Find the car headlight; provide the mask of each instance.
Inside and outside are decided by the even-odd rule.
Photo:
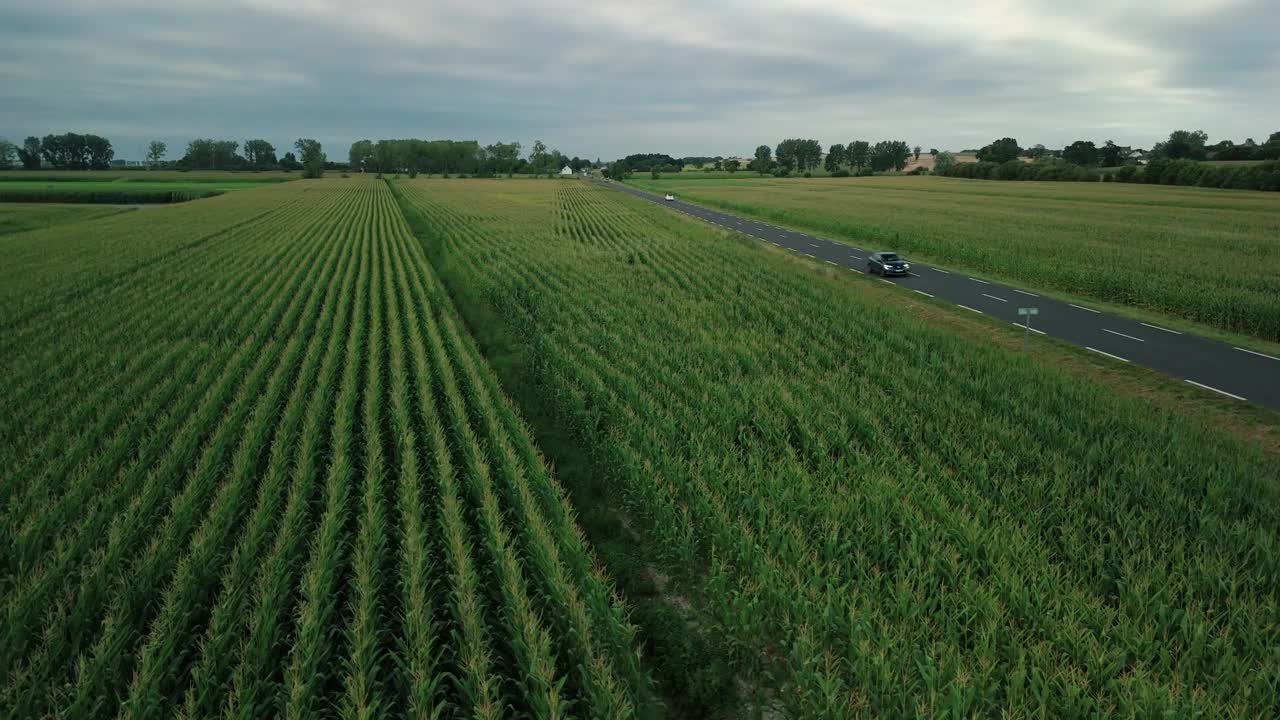
[[[910,265],[905,263],[904,263],[902,267],[904,269],[909,269]]]

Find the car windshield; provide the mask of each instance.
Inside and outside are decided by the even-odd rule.
[[[882,259],[886,261],[895,261],[900,259],[896,254],[892,253],[882,253]]]

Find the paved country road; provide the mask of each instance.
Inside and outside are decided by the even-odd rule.
[[[910,276],[879,279],[908,289],[921,295],[946,301],[964,309],[1023,326],[1017,311],[1022,307],[1037,307],[1040,313],[1032,319],[1031,328],[1037,334],[1053,336],[1119,362],[1131,363],[1153,369],[1222,396],[1280,410],[1280,359],[1206,338],[1118,316],[913,261]],[[616,183],[609,186],[671,209],[839,267],[866,274],[869,251],[897,251],[891,247],[863,249],[681,201],[665,201],[663,197]]]

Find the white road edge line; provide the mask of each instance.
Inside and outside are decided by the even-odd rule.
[[[986,314],[981,311],[961,304],[957,304],[957,308],[958,307],[965,309],[978,314]]]
[[[1009,302],[1005,299],[990,294],[982,293],[983,296],[1003,302]]]
[[[1101,311],[1095,310],[1094,309],[1081,306],[1072,303],[1068,303],[1070,307],[1072,307],[1090,312],[1097,314],[1101,314]]]
[[[931,298],[935,297],[935,296],[931,294],[917,289],[913,291],[917,293]]]
[[[1187,379],[1186,382],[1195,386],[1238,400],[1247,402],[1246,398],[1191,380]]]
[[[1140,342],[1145,342],[1144,339],[1139,338],[1129,335],[1105,328],[1101,329],[1106,332]]]
[[[972,277],[967,277],[972,281],[973,281],[984,284],[992,284],[987,281]]]
[[[1182,335],[1181,332],[1165,328],[1147,323],[1143,322],[1139,323],[1147,327],[1169,333],[1177,335]]]
[[[1020,290],[1012,288],[1009,288],[1014,292],[1018,293],[1032,297],[1040,297],[1039,295],[1025,291]]]
[[[1129,363],[1129,360],[1113,354],[1102,351],[1092,347],[1086,346],[1086,349],[1105,356],[1124,362]]]
[[[826,263],[835,266],[838,264],[832,261],[828,260],[827,260]]]
[[[930,268],[935,271],[946,274],[951,274],[950,272],[939,268]]]
[[[893,285],[896,283],[893,283],[884,278],[880,278],[880,281],[884,283]]]
[[[1034,328],[1027,328],[1023,323],[1012,322],[1011,324],[1015,327],[1021,330],[1029,330],[1040,335],[1047,335],[1044,331]]]
[[[1273,360],[1280,361],[1280,358],[1236,346],[1233,346],[1234,349],[1247,353],[1259,356]]]

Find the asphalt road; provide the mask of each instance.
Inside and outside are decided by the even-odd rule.
[[[1097,353],[1116,362],[1131,363],[1156,370],[1223,397],[1280,410],[1280,359],[1206,338],[1109,314],[1086,306],[1069,303],[921,263],[910,260],[910,276],[879,279],[929,297],[947,301],[963,309],[1023,326],[1018,308],[1035,307],[1040,312],[1030,320],[1033,334],[1049,335]],[[615,182],[608,186],[705,221],[849,270],[867,273],[867,251],[897,251],[891,247],[864,249],[677,200],[669,202],[661,197]]]

